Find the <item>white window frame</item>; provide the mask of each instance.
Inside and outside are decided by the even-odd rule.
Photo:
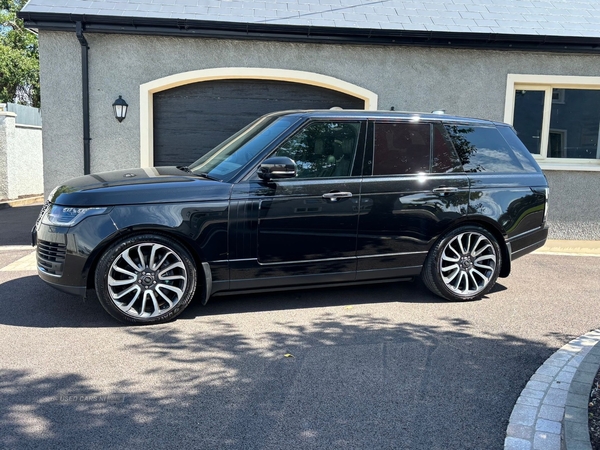
[[[600,90],[600,77],[520,74],[508,74],[505,104],[504,121],[512,125],[514,120],[515,92],[519,90],[532,90],[545,92],[542,126],[540,141],[540,155],[532,154],[543,170],[600,171],[600,159],[553,158],[547,157],[549,142],[551,109],[553,101],[552,94],[552,89],[595,89]]]

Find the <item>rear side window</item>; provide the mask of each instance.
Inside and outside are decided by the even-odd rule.
[[[420,123],[401,123],[375,123],[374,130],[374,142],[373,175],[392,175],[426,173],[430,171],[431,130],[431,125]]]
[[[523,167],[528,172],[537,172],[541,171],[538,166],[532,155],[522,141],[517,136],[513,129],[508,126],[500,126],[498,129],[509,145],[517,158]]]
[[[496,127],[465,125],[446,125],[446,129],[463,165],[465,172],[494,172],[498,173],[515,172],[526,172],[537,171],[530,161],[517,156],[507,141]]]
[[[448,139],[442,125],[440,124],[433,124],[433,146],[432,153],[433,157],[432,162],[432,173],[441,173],[462,172],[463,170],[462,165],[451,143]]]

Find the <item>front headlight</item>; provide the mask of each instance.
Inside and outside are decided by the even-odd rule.
[[[73,207],[59,206],[55,205],[50,208],[44,216],[42,220],[43,224],[54,226],[70,227],[75,225],[84,219],[90,216],[104,214],[109,209],[105,207],[82,208],[80,207]]]

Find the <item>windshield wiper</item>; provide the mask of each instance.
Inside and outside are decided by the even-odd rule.
[[[192,171],[189,167],[185,166],[176,166],[177,169],[184,171],[184,172],[193,174],[197,176],[215,181],[222,181],[222,179],[217,178],[210,175],[206,172],[196,173]]]
[[[212,176],[205,172],[200,172],[202,173],[197,173],[196,175],[201,177],[215,181],[217,181],[221,182],[223,180]]]

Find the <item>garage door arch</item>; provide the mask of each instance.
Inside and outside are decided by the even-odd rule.
[[[335,78],[310,72],[276,69],[229,68],[207,69],[176,74],[146,83],[140,86],[140,141],[141,167],[150,167],[155,165],[154,153],[155,145],[155,119],[160,118],[160,111],[163,99],[173,93],[180,93],[185,94],[193,91],[195,85],[203,88],[223,86],[227,87],[227,83],[244,87],[245,82],[247,87],[252,84],[260,84],[277,90],[282,86],[294,95],[294,89],[304,89],[308,93],[316,95],[320,92],[337,106],[335,98],[343,102],[345,98],[351,100],[345,104],[370,110],[377,110],[377,95],[371,91]],[[251,83],[252,80],[263,80],[258,83]],[[159,102],[155,112],[155,99]],[[239,80],[238,84],[227,80]],[[158,158],[164,160],[164,155]],[[202,82],[214,82],[205,84]],[[284,105],[284,109],[290,107]]]

